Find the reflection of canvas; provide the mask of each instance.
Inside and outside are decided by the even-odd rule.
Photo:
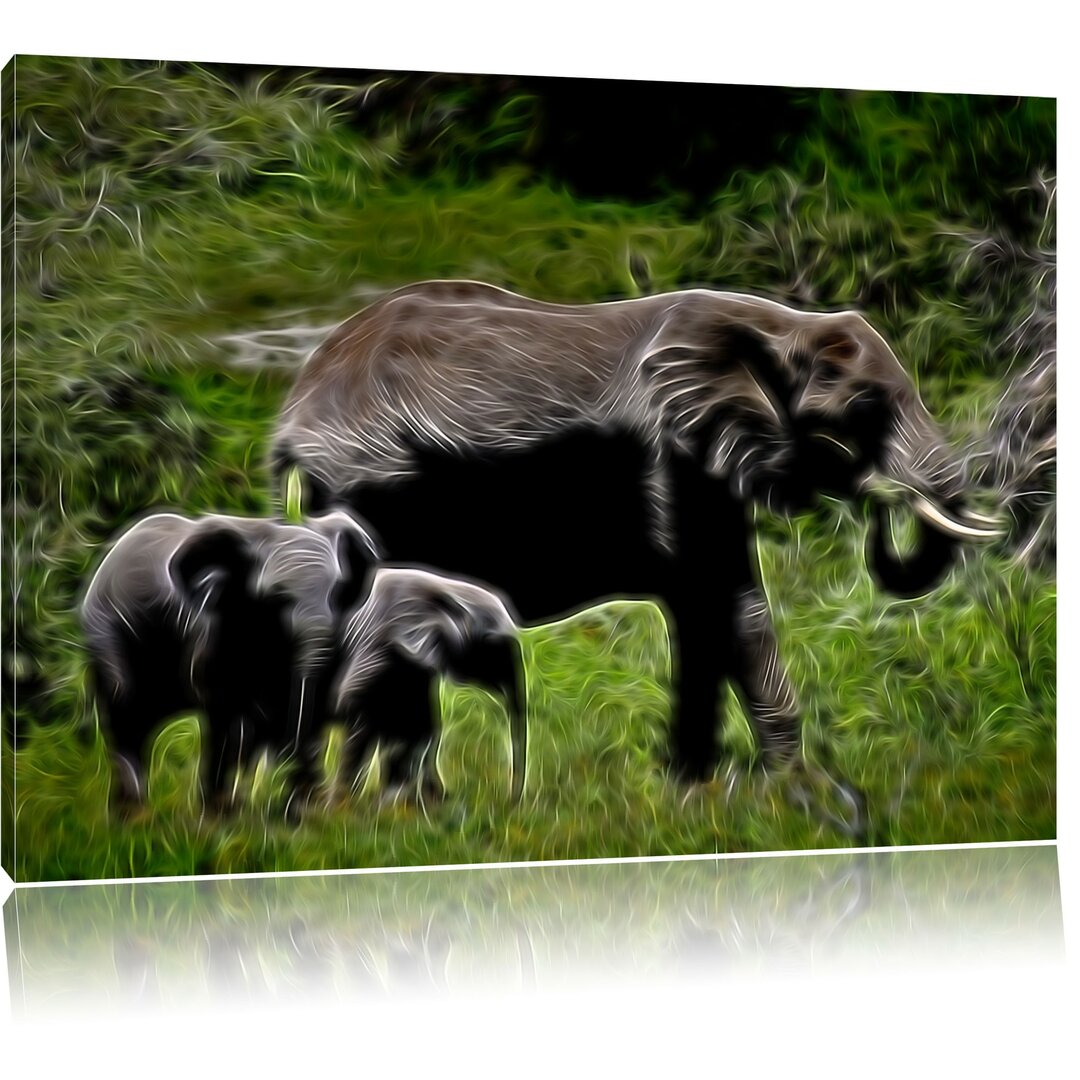
[[[138,1006],[173,1009],[209,997],[214,1004],[333,999],[353,1001],[482,988],[527,992],[582,986],[653,986],[666,977],[719,979],[794,973],[950,971],[1055,963],[1065,951],[1055,847],[1030,847],[813,855],[807,857],[532,866],[517,868],[112,884],[17,891],[4,908],[12,1005],[24,1017],[45,1019],[77,1011],[108,1015]]]
[[[4,862],[18,880],[405,865],[1053,837],[1055,665],[1054,102],[1045,100],[358,72],[350,74],[34,57],[8,66],[17,104],[5,123],[16,176],[16,244],[4,247],[19,288],[5,452],[17,481],[4,500],[15,601],[5,609]],[[628,117],[626,102],[646,90],[654,108]]]

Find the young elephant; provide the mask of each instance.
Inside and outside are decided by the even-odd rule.
[[[143,765],[150,735],[163,720],[188,708],[205,713],[204,761],[207,797],[216,804],[224,803],[230,771],[249,761],[257,744],[297,750],[301,785],[313,781],[313,741],[306,731],[321,713],[335,665],[346,613],[359,601],[377,555],[372,539],[348,513],[336,511],[302,524],[217,515],[191,519],[173,514],[156,514],[137,523],[118,539],[93,577],[82,605],[83,626],[94,669],[100,706],[119,770],[120,801],[140,800],[144,792]]]
[[[348,622],[340,677],[334,691],[335,711],[349,727],[347,768],[352,776],[378,740],[389,750],[388,779],[392,788],[399,788],[415,770],[421,786],[435,794],[442,792],[434,761],[437,744],[435,678],[442,673],[460,681],[475,682],[504,695],[510,719],[513,799],[518,799],[524,787],[527,737],[523,664],[517,624],[504,597],[476,583],[413,567],[383,566],[375,572],[367,598]]]

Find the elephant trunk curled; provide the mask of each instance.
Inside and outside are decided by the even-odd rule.
[[[965,509],[966,470],[962,459],[951,449],[923,406],[916,398],[914,406],[899,413],[883,451],[879,468],[868,483],[875,503],[867,543],[868,563],[881,586],[899,596],[913,596],[927,592],[948,568],[961,541],[986,541],[1000,535],[991,521]],[[889,503],[897,497],[915,513],[919,531],[913,550],[905,557],[892,552],[889,545]]]

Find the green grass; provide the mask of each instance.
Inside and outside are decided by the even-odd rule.
[[[19,757],[20,859],[37,877],[56,878],[429,864],[841,846],[851,842],[787,802],[783,784],[766,781],[754,768],[755,750],[745,719],[733,700],[724,733],[730,761],[715,783],[689,791],[672,783],[657,765],[669,717],[668,658],[662,613],[652,604],[621,602],[591,610],[564,623],[527,631],[531,755],[525,801],[515,808],[507,800],[508,737],[505,713],[477,688],[447,685],[443,690],[444,736],[439,762],[449,793],[440,805],[383,807],[365,790],[295,827],[284,824],[271,778],[256,781],[250,802],[232,821],[200,816],[195,784],[196,719],[171,724],[156,743],[148,811],[134,823],[113,822],[106,816],[107,771],[101,743],[81,751],[68,736],[42,727]],[[1054,591],[1022,572],[985,562],[956,571],[932,603],[891,603],[876,593],[857,560],[860,531],[849,517],[837,515],[835,539],[808,518],[793,523],[789,541],[766,546],[767,581],[785,657],[807,707],[808,744],[832,746],[842,770],[864,788],[870,802],[874,841],[882,843],[930,843],[1041,838],[1054,836]],[[843,573],[835,547],[851,557]],[[785,594],[804,598],[785,605]]]
[[[489,697],[470,687],[445,687],[442,768],[449,796],[438,808],[380,807],[370,790],[293,828],[280,817],[283,777],[272,769],[253,779],[250,805],[231,821],[201,816],[194,788],[199,726],[191,717],[171,724],[155,745],[150,806],[140,819],[121,824],[106,813],[107,759],[96,735],[75,606],[104,542],[151,508],[267,513],[277,504],[265,463],[269,436],[290,382],[289,371],[232,365],[221,336],[271,328],[324,325],[354,312],[370,295],[417,278],[476,277],[544,298],[586,302],[639,292],[631,264],[644,268],[652,291],[701,284],[752,291],[811,306],[859,305],[888,336],[957,440],[982,432],[1012,371],[1026,359],[1009,339],[1043,288],[996,272],[971,245],[1006,216],[1029,243],[1053,250],[1053,212],[1015,193],[1053,162],[1053,103],[1028,102],[1008,112],[980,100],[822,95],[819,124],[769,170],[720,178],[710,209],[692,218],[675,198],[652,206],[585,200],[512,164],[484,167],[485,119],[458,115],[417,169],[394,119],[361,134],[342,119],[343,93],[293,78],[234,90],[199,68],[20,60],[16,136],[18,322],[5,358],[4,521],[7,592],[3,611],[4,723],[27,733],[17,755],[3,744],[5,808],[4,862],[20,880],[820,847],[850,842],[789,802],[783,783],[762,779],[748,725],[732,699],[722,726],[730,760],[713,784],[689,791],[670,782],[658,764],[670,719],[666,624],[654,605],[618,603],[528,633],[531,765],[524,804],[508,806],[506,717]],[[809,752],[825,744],[868,796],[874,840],[887,844],[1044,838],[1055,834],[1055,587],[1052,567],[1016,567],[1004,549],[971,554],[929,598],[899,603],[875,591],[863,565],[861,512],[831,505],[792,521],[760,517],[763,571],[783,655],[804,707]]]

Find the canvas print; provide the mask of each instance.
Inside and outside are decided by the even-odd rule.
[[[1055,836],[1055,102],[1049,99],[231,65],[19,56],[4,71],[4,339],[3,867],[19,882],[1039,839]]]

